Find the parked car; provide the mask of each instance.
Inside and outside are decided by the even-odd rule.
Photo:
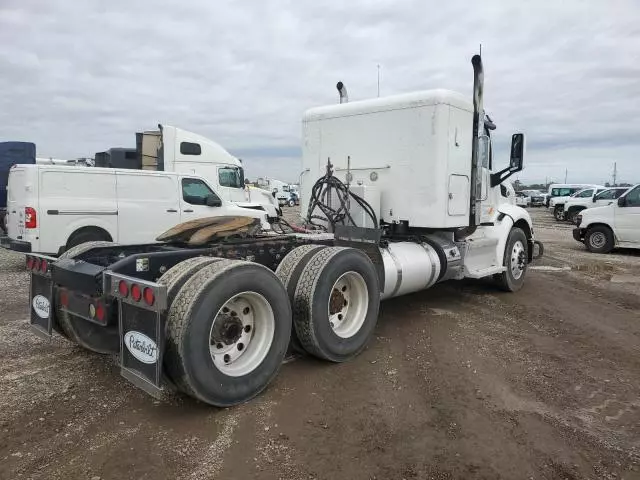
[[[516,192],[515,197],[516,201],[516,205],[523,207],[527,207],[531,206],[531,198],[522,192]]]
[[[60,166],[15,165],[9,173],[7,219],[8,237],[4,237],[3,246],[21,252],[36,252],[57,255],[74,246],[91,241],[112,241],[123,245],[154,242],[158,235],[180,223],[198,218],[218,216],[245,216],[261,219],[264,230],[270,228],[266,211],[238,206],[226,200],[202,177],[183,173],[104,168],[76,168]]]
[[[568,187],[561,187],[550,189],[552,196],[549,202],[549,208],[557,221],[565,221],[564,203],[571,197],[576,196],[589,189],[597,189],[604,190],[606,187],[599,185],[585,185],[579,186],[576,185]],[[584,194],[587,196],[591,196],[592,192],[588,194]]]
[[[564,205],[564,213],[566,220],[575,224],[577,219],[577,215],[582,211],[586,209],[606,205],[615,201],[630,188],[628,187],[616,187],[605,189],[591,189],[585,190],[568,199]],[[590,191],[592,196],[587,196]]]
[[[613,203],[603,206],[584,210],[577,215],[577,226],[573,231],[574,239],[585,244],[589,251],[597,253],[608,253],[614,248],[619,247],[640,249],[640,244],[640,184],[629,189]]]
[[[531,206],[534,207],[545,206],[546,195],[538,190],[522,190],[521,192],[527,196],[531,198]]]

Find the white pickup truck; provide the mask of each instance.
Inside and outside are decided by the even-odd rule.
[[[606,189],[586,189],[570,197],[565,201],[563,209],[565,219],[575,224],[577,219],[577,215],[584,209],[597,207],[607,205],[616,201],[622,194],[628,190],[628,187],[615,187]]]
[[[584,210],[577,215],[577,226],[573,231],[573,235],[576,240],[584,244],[589,251],[597,253],[607,253],[616,247],[627,248],[640,248],[640,184],[629,189],[614,202],[608,205]]]

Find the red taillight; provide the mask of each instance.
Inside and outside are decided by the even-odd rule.
[[[29,256],[27,256],[26,259],[26,266],[28,270],[32,270],[34,265],[34,258]]]
[[[65,291],[61,291],[59,295],[59,299],[60,303],[63,307],[67,308],[69,304],[69,300],[68,293]]]
[[[30,207],[25,207],[25,228],[29,229],[33,229],[37,227],[37,218],[36,211],[34,208]]]
[[[154,293],[152,289],[148,287],[146,287],[143,294],[145,302],[150,306],[154,306],[153,305],[155,301],[155,297]]]
[[[127,283],[123,280],[121,280],[118,285],[118,289],[119,293],[122,297],[127,297],[129,293],[129,289]]]
[[[105,314],[105,308],[102,304],[98,302],[95,306],[95,316],[100,322],[104,322]]]
[[[41,262],[40,269],[42,273],[46,273],[48,269],[48,263],[46,259],[43,259]]]
[[[39,258],[35,258],[34,261],[33,266],[33,270],[40,270],[41,262]]]
[[[141,300],[142,296],[142,293],[140,288],[137,284],[133,284],[131,288],[131,295],[133,299],[133,300],[137,302]]]

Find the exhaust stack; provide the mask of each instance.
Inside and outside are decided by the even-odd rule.
[[[472,147],[472,156],[470,186],[470,203],[469,226],[472,227],[479,225],[480,221],[480,207],[481,177],[479,174],[479,136],[484,134],[483,86],[484,78],[482,61],[480,55],[474,55],[471,61],[474,73],[473,98],[473,104],[474,110],[473,114]]]
[[[339,81],[336,86],[337,89],[339,93],[339,102],[340,104],[344,103],[348,103],[348,95],[347,90],[343,82]]]

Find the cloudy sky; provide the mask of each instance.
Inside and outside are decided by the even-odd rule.
[[[113,146],[135,146],[135,132],[166,122],[213,138],[245,161],[248,178],[265,175],[293,182],[300,172],[300,118],[306,108],[336,102],[335,81],[344,80],[352,100],[375,97],[377,64],[381,64],[381,95],[433,88],[450,88],[470,96],[472,84],[470,59],[482,42],[485,71],[485,106],[497,124],[498,163],[507,159],[506,144],[515,130],[526,132],[528,149],[521,181],[563,180],[567,167],[569,182],[606,182],[616,160],[621,181],[640,182],[640,4],[637,0],[543,1],[445,1],[363,0],[310,2],[284,0],[245,2],[198,0],[179,2],[163,0],[72,1],[68,0],[0,0],[0,140],[24,140],[36,142],[39,156],[66,158],[86,156]]]

